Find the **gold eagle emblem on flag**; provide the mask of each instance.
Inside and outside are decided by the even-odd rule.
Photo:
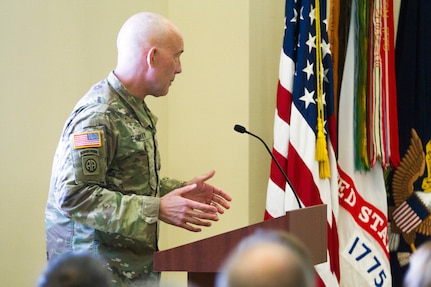
[[[414,243],[416,238],[416,233],[420,233],[428,236],[431,235],[431,217],[429,216],[431,212],[427,206],[431,204],[431,140],[427,145],[427,156],[423,150],[422,142],[414,129],[410,130],[412,135],[408,149],[394,173],[392,181],[392,194],[395,206],[390,212],[391,219],[391,230],[396,233],[401,233],[404,239],[411,247],[413,252],[415,249]],[[423,181],[422,187],[424,191],[414,191],[414,184],[420,176],[424,175],[425,163],[427,163],[428,175]]]

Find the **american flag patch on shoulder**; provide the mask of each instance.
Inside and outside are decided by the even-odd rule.
[[[73,134],[74,149],[78,149],[94,147],[101,147],[102,145],[101,132],[99,131],[91,131],[93,132],[88,132]]]

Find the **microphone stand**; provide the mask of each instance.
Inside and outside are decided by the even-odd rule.
[[[300,209],[301,208],[303,207],[300,201],[298,196],[292,186],[286,174],[265,142],[258,136],[246,130],[246,128],[238,124],[234,126],[234,130],[240,133],[246,133],[256,138],[263,143],[263,144],[275,163],[279,170],[282,174],[286,182],[290,187],[294,195],[298,205]]]

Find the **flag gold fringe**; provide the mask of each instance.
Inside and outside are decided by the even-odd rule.
[[[316,8],[315,6],[316,14],[315,20],[316,22],[316,65],[317,97],[318,107],[317,124],[317,130],[316,147],[315,158],[319,163],[319,175],[322,179],[331,177],[330,176],[329,160],[326,141],[326,137],[324,131],[324,115],[323,92],[323,78],[322,65],[323,67],[321,44],[320,12],[320,0],[316,0]]]
[[[328,157],[327,152],[326,138],[324,132],[322,119],[319,117],[317,120],[317,132],[316,147],[315,160],[319,161],[324,161]]]

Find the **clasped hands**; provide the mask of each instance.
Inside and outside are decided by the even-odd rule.
[[[218,214],[223,214],[225,209],[230,209],[229,201],[231,201],[231,196],[219,188],[205,182],[214,176],[215,172],[214,170],[206,174],[197,177],[187,182],[185,186],[174,190],[162,197],[160,203],[159,217],[163,222],[184,228],[190,231],[197,232],[201,231],[200,226],[211,226],[211,221],[218,221]]]

